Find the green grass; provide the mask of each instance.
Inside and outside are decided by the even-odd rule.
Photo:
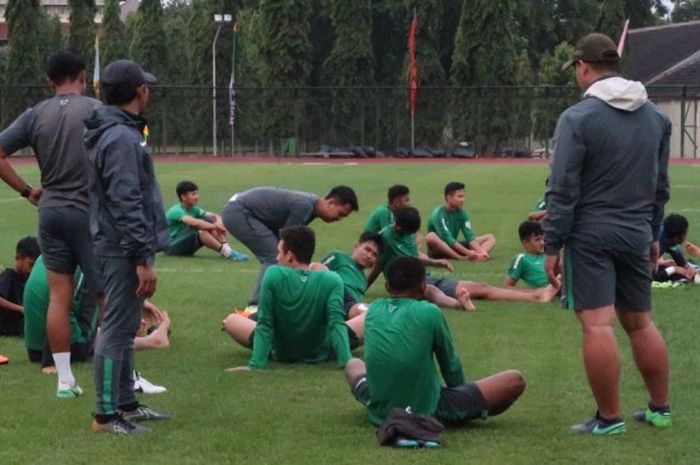
[[[148,379],[169,387],[166,394],[142,397],[144,403],[174,413],[175,420],[155,426],[155,434],[137,439],[91,434],[89,427],[94,398],[91,364],[76,365],[75,372],[87,395],[77,400],[59,400],[54,397],[55,380],[28,363],[21,341],[0,338],[0,352],[11,357],[11,364],[0,368],[0,464],[152,463],[157,464],[324,464],[417,463],[534,464],[555,463],[676,464],[695,463],[700,447],[699,363],[696,333],[700,325],[699,288],[656,291],[654,297],[656,318],[670,346],[674,427],[664,432],[633,423],[628,413],[647,402],[643,384],[635,369],[626,339],[621,338],[623,364],[622,401],[628,420],[628,434],[614,438],[575,437],[567,431],[572,423],[586,419],[595,411],[581,363],[579,327],[573,314],[552,305],[477,302],[478,313],[446,312],[467,377],[477,378],[510,367],[522,370],[530,384],[522,399],[505,415],[445,434],[442,450],[406,452],[379,447],[361,406],[351,397],[341,372],[330,363],[319,366],[286,366],[274,363],[261,373],[225,373],[223,368],[246,363],[250,353],[234,344],[219,328],[221,319],[234,307],[243,305],[257,271],[257,263],[238,264],[225,261],[212,252],[201,250],[194,259],[158,258],[156,268],[160,280],[154,302],[171,313],[173,321],[172,345],[169,349],[136,354],[138,368]],[[388,185],[399,182],[410,185],[413,201],[425,217],[441,200],[442,187],[447,181],[461,179],[468,185],[468,205],[476,232],[493,232],[499,241],[489,264],[458,263],[454,276],[500,284],[510,259],[519,249],[516,227],[542,193],[545,165],[509,166],[466,164],[332,165],[308,166],[281,164],[159,164],[156,169],[168,204],[174,200],[174,184],[185,178],[199,183],[203,207],[218,212],[232,193],[257,185],[278,185],[321,193],[341,182],[357,189],[362,211],[339,224],[313,223],[318,237],[317,258],[332,250],[349,248],[371,209],[383,201]],[[16,240],[36,230],[36,210],[4,185],[0,187],[0,264],[10,266]],[[693,226],[700,223],[698,206],[700,166],[677,166],[672,168],[673,196],[669,209],[685,213]],[[39,182],[36,168],[30,164],[18,167],[32,184]],[[382,295],[381,281],[370,292],[371,299]]]

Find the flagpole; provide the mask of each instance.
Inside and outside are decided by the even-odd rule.
[[[231,73],[235,85],[235,72],[237,40],[237,20],[235,20],[233,28],[233,40],[232,63],[232,69]],[[233,157],[235,154],[235,124],[231,124],[231,156]]]

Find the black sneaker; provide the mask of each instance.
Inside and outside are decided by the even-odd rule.
[[[158,421],[167,420],[171,418],[169,414],[161,412],[154,410],[147,406],[140,404],[135,410],[127,412],[126,411],[122,412],[123,418],[130,422],[141,421]]]
[[[93,419],[91,430],[96,433],[100,432],[125,435],[140,435],[150,433],[152,430],[137,424],[132,423],[126,420],[121,415],[106,423],[102,424]]]
[[[626,427],[624,421],[620,419],[620,420],[610,423],[604,421],[599,418],[597,413],[592,419],[584,423],[573,425],[571,429],[573,433],[580,433],[596,435],[616,435],[626,432]]]

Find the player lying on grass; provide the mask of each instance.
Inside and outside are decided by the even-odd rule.
[[[536,221],[529,220],[520,224],[519,229],[519,236],[523,246],[524,252],[517,255],[512,261],[507,273],[503,286],[507,288],[516,286],[521,279],[529,288],[534,289],[544,288],[550,285],[546,273],[545,268],[544,237],[541,225]]]
[[[459,426],[471,420],[482,419],[500,414],[509,408],[525,390],[525,380],[519,371],[509,370],[469,383],[465,381],[461,360],[455,353],[451,334],[445,318],[438,307],[423,300],[426,284],[424,266],[415,257],[403,256],[395,259],[388,266],[386,288],[391,297],[378,299],[372,303],[366,317],[364,361],[353,357],[348,363],[345,371],[353,396],[367,408],[370,421],[376,425],[383,423],[392,409],[410,407],[413,413],[434,416],[448,426]],[[440,371],[439,376],[436,369],[436,360]],[[441,383],[440,374],[446,384]]]
[[[533,207],[531,211],[528,216],[528,220],[535,221],[539,222],[543,220],[547,213],[546,209],[546,205],[545,200],[543,195]],[[547,187],[550,179],[545,179],[545,187]]]
[[[447,278],[441,278],[428,275],[426,279],[429,292],[424,297],[440,307],[461,308],[468,310],[475,310],[472,300],[476,299],[489,300],[538,302],[549,302],[556,294],[558,290],[551,286],[536,290],[509,288],[499,288],[488,284],[469,281],[459,281]],[[395,224],[382,230],[381,234],[383,246],[379,261],[368,277],[368,283],[371,285],[382,270],[386,273],[387,265],[395,258],[401,256],[410,256],[418,258],[425,266],[445,268],[452,272],[452,265],[446,259],[432,259],[417,249],[415,233],[420,229],[420,214],[413,206],[397,212]],[[460,307],[443,304],[443,297],[456,299]],[[430,293],[431,285],[437,292]]]
[[[469,214],[464,210],[465,194],[465,185],[458,182],[450,182],[444,188],[444,204],[439,206],[434,209],[428,222],[428,233],[425,239],[428,250],[428,255],[433,258],[444,258],[462,260],[486,261],[490,259],[490,252],[496,244],[496,238],[491,234],[477,236],[473,233]],[[460,232],[464,235],[464,240],[458,241]]]
[[[351,255],[341,251],[335,251],[324,258],[321,263],[316,262],[311,264],[309,269],[331,271],[337,274],[343,283],[343,306],[346,313],[346,319],[351,319],[367,311],[367,305],[364,300],[367,289],[367,278],[364,270],[372,270],[376,263],[382,246],[381,236],[370,232],[363,232],[354,247]]]
[[[653,279],[660,282],[685,280],[692,281],[697,273],[695,267],[686,260],[683,254],[681,247],[687,236],[689,225],[687,220],[684,216],[676,214],[670,214],[664,221],[660,229],[659,238],[659,259],[656,265],[653,275]],[[671,258],[670,260],[663,257],[667,253]]]
[[[336,186],[323,198],[312,194],[270,187],[259,187],[233,195],[222,213],[223,222],[227,230],[238,240],[251,250],[262,265],[248,301],[249,311],[253,311],[258,302],[261,282],[267,268],[277,262],[277,250],[280,229],[292,226],[307,225],[317,217],[328,223],[338,221],[348,216],[359,208],[355,192],[347,186]]]
[[[403,185],[394,185],[389,188],[387,194],[388,200],[387,204],[378,206],[372,213],[365,224],[364,231],[377,234],[385,227],[394,223],[394,213],[399,210],[410,206],[410,192],[408,187]]]
[[[264,368],[271,357],[275,361],[291,363],[297,362],[314,363],[335,359],[339,367],[344,367],[351,356],[350,349],[362,343],[363,335],[364,313],[345,323],[343,305],[343,284],[337,274],[324,271],[311,271],[309,267],[315,248],[315,233],[306,225],[281,229],[276,262],[280,263],[268,268],[262,281],[258,310],[256,316],[257,322],[236,313],[229,315],[224,321],[224,328],[235,341],[247,348],[252,348],[252,354],[247,366],[231,368],[235,371]]]
[[[228,243],[227,232],[219,215],[215,213],[205,211],[197,205],[199,201],[198,186],[191,181],[182,181],[176,185],[176,193],[180,202],[173,206],[167,211],[166,216],[168,223],[170,242],[165,254],[176,256],[191,256],[203,246],[220,253],[223,257],[238,261],[249,260],[248,256],[232,249]]]
[[[17,242],[13,268],[7,268],[0,275],[0,336],[23,336],[24,314],[23,292],[28,278],[40,253],[40,249],[35,237],[28,236]]]

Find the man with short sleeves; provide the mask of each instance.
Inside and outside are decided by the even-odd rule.
[[[408,187],[404,185],[394,185],[389,188],[387,193],[388,203],[377,207],[372,213],[365,224],[364,231],[376,234],[386,227],[394,223],[394,215],[397,211],[410,206],[410,191]]]

